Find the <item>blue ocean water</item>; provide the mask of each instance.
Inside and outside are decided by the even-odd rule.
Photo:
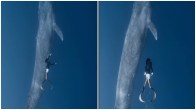
[[[194,2],[151,2],[152,14],[152,19],[158,31],[158,41],[155,41],[151,33],[146,33],[148,34],[136,77],[134,90],[131,102],[132,108],[194,108],[195,98],[194,100],[195,92],[194,53],[195,29]],[[52,50],[53,58],[58,64],[50,69],[49,78],[52,82],[54,89],[44,92],[38,104],[37,108],[96,108],[97,92],[97,61],[97,40],[97,35],[96,26],[97,28],[96,2],[52,2],[57,23],[63,32],[64,36],[64,42],[61,42],[56,34],[54,34],[53,45]],[[2,108],[25,108],[32,78],[34,66],[35,52],[35,46],[38,23],[37,11],[38,7],[38,2],[2,2],[2,71],[2,83],[1,87],[2,91]],[[126,33],[131,14],[133,2],[100,2],[100,108],[114,108],[116,85],[118,71],[124,38]],[[153,86],[157,92],[157,100],[153,103],[143,104],[139,102],[138,97],[143,85],[144,79],[143,73],[146,59],[148,56],[152,59],[154,71],[154,75],[151,80]]]
[[[97,108],[97,58],[97,43],[96,45],[97,39],[97,2],[53,2],[52,3],[57,25],[60,27],[64,35],[64,41],[62,42],[55,33],[53,35],[52,48],[51,50],[53,55],[52,60],[59,63],[51,68],[48,77],[52,83],[53,89],[44,92],[40,98],[38,103],[37,108]],[[35,52],[36,36],[38,28],[38,2],[2,2],[2,64],[2,83],[1,87],[2,93],[2,108],[25,108],[27,104],[27,100],[30,87],[32,79],[34,66]]]
[[[139,64],[137,73],[135,77],[133,92],[130,103],[132,108],[177,108],[175,109],[184,108],[194,108],[195,98],[195,73],[194,69],[195,65],[195,45],[195,10],[194,12],[195,7],[194,2],[151,2],[152,16],[152,21],[155,25],[158,31],[158,41],[155,41],[150,31],[147,32],[147,36]],[[118,73],[124,40],[125,36],[132,12],[132,8],[133,2],[100,2],[100,108],[114,108],[116,88]],[[145,61],[147,57],[151,58],[153,66],[154,71],[154,75],[151,80],[152,85],[155,89],[157,93],[157,100],[153,103],[140,103],[138,97],[142,89],[143,84],[145,79],[144,74]]]

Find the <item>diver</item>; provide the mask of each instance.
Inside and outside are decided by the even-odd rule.
[[[147,57],[146,62],[145,70],[144,74],[146,78],[146,79],[144,83],[142,91],[139,97],[139,100],[142,102],[146,102],[141,99],[143,98],[141,98],[145,88],[146,84],[147,82],[148,84],[150,89],[154,92],[154,96],[152,100],[151,101],[151,102],[155,100],[156,98],[156,93],[154,89],[155,88],[152,88],[150,81],[151,76],[155,73],[153,73],[152,63],[149,57],[148,59]]]
[[[45,60],[46,65],[46,69],[45,80],[49,79],[48,78],[48,75],[49,69],[51,65],[56,65],[58,63],[54,62],[56,63],[51,63],[50,58],[52,56],[51,52]]]
[[[144,82],[144,86],[145,88],[147,81],[150,89],[151,87],[150,80],[151,76],[155,73],[153,73],[152,63],[149,57],[148,59],[147,57],[146,62],[145,70],[144,74],[146,77],[145,84]]]
[[[50,84],[52,82],[48,80],[48,74],[50,67],[50,66],[58,64],[55,62],[52,63],[50,60],[51,55],[52,56],[51,52],[45,60],[46,66],[46,72],[45,70],[46,74],[45,72],[45,78],[43,82],[42,83],[41,90],[43,90],[43,85],[47,82],[45,81],[49,81]]]

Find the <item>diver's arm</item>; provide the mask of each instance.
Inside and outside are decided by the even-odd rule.
[[[57,63],[55,61],[54,63],[50,63],[50,65],[56,65]]]
[[[144,75],[146,75],[146,66],[145,68]]]
[[[154,73],[153,72],[153,68],[151,71],[151,75],[152,77]]]
[[[154,73],[153,72],[153,69],[151,65],[151,69],[152,73],[151,71],[151,77]]]
[[[153,72],[152,61],[151,63],[151,68],[150,66],[151,72],[151,77],[154,73]]]
[[[50,53],[47,58],[47,59],[51,59],[49,58],[53,55]]]
[[[154,72],[153,74],[153,69],[151,67],[151,76],[153,76]]]
[[[52,54],[49,54],[45,60],[45,63],[48,63],[50,58]]]

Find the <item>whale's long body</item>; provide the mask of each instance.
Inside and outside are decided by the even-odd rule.
[[[36,50],[35,61],[33,77],[30,90],[28,99],[27,108],[35,108],[40,97],[40,95],[42,91],[40,87],[41,87],[43,81],[44,81],[46,65],[45,62],[46,57],[49,55],[50,51],[51,40],[52,36],[52,32],[55,31],[59,36],[62,41],[63,41],[63,35],[61,31],[58,27],[55,22],[55,19],[52,8],[52,4],[49,2],[39,2],[38,14],[39,24],[38,30],[36,38]]]
[[[137,69],[141,54],[143,45],[146,37],[146,33],[149,28],[155,38],[157,41],[157,31],[152,22],[151,21],[151,14],[150,3],[148,2],[143,2],[139,1],[134,3],[133,6],[132,14],[125,38],[124,43],[119,69],[118,78],[117,82],[116,93],[115,108],[130,108],[130,99],[132,91],[134,78]]]

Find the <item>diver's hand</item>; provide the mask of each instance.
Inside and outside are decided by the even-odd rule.
[[[144,72],[144,75],[146,75],[146,72]]]
[[[152,77],[154,73],[152,71],[151,75]]]

